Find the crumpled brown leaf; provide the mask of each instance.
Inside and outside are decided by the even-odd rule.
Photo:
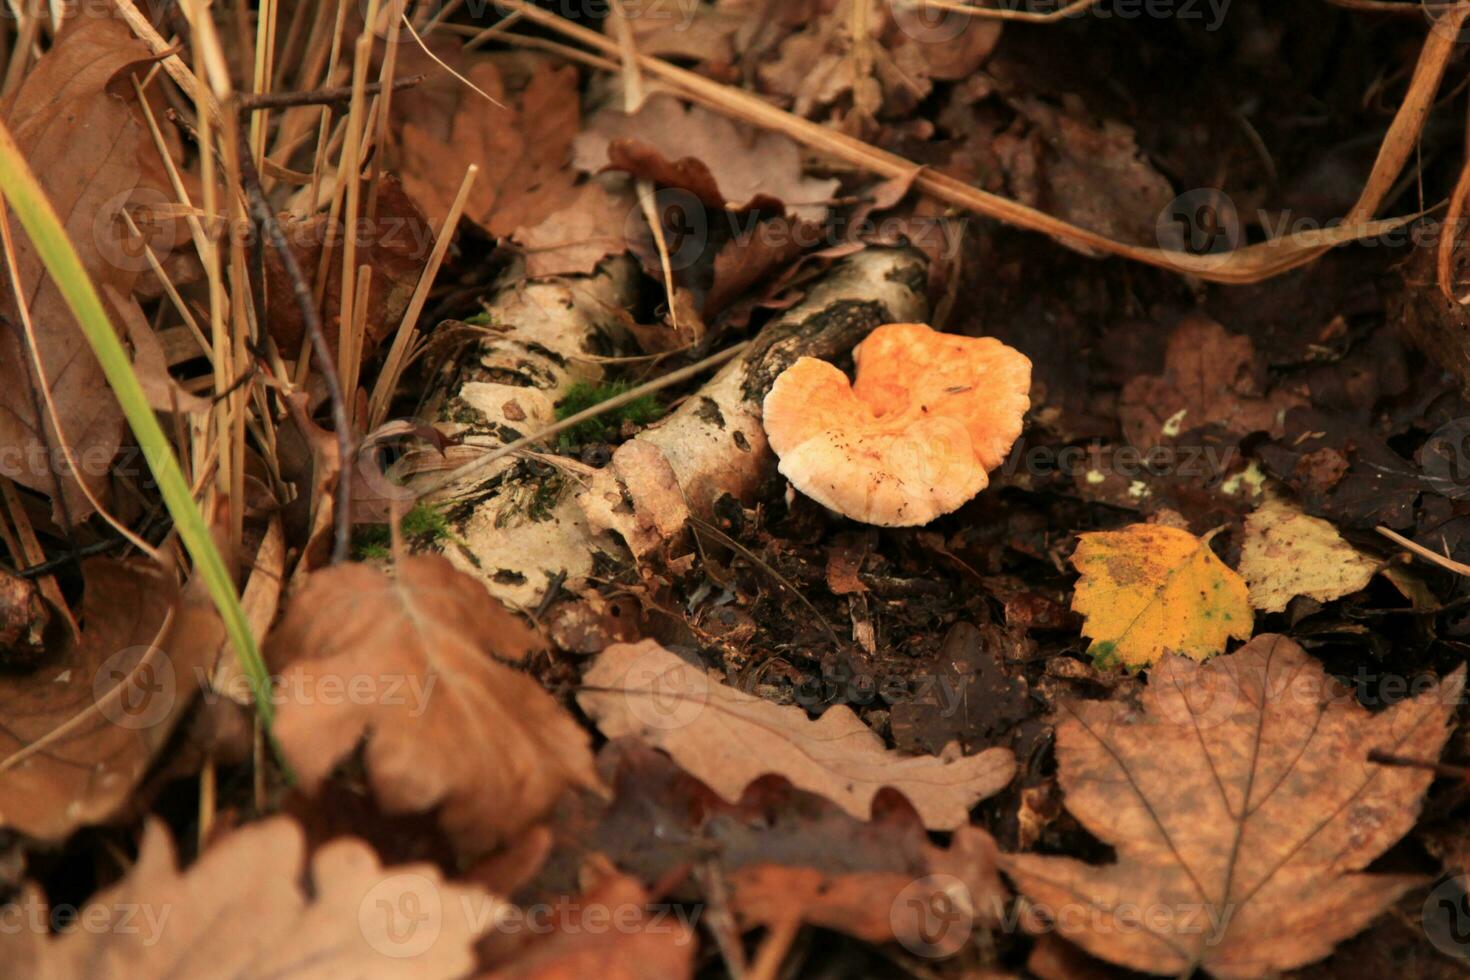
[[[1267,393],[1250,338],[1228,332],[1220,323],[1198,314],[1184,318],[1170,336],[1163,375],[1136,377],[1125,386],[1120,397],[1119,412],[1125,435],[1134,446],[1145,448],[1169,443],[1181,433],[1216,423],[1239,436],[1262,430],[1281,436],[1286,412],[1306,401],[1299,393],[1278,388]]]
[[[1328,519],[1339,526],[1370,529],[1380,524],[1399,529],[1414,527],[1416,506],[1422,495],[1444,492],[1443,468],[1433,460],[1421,459],[1418,464],[1400,456],[1377,426],[1358,423],[1353,418],[1300,406],[1287,412],[1280,439],[1255,447],[1254,454],[1268,474],[1288,484],[1296,494],[1297,502],[1305,512]]]
[[[522,92],[508,95],[502,75],[493,62],[479,60],[463,70],[468,79],[507,108],[500,108],[460,83],[449,111],[441,118],[416,113],[406,118],[399,134],[399,170],[405,187],[437,228],[441,227],[470,163],[480,167],[463,214],[496,237],[509,237],[520,227],[531,227],[574,202],[577,175],[570,165],[572,141],[580,129],[578,78],[575,68],[541,63]]]
[[[774,704],[712,679],[651,640],[606,648],[583,678],[587,687],[577,701],[609,738],[636,734],[670,753],[686,769],[733,803],[754,779],[771,772],[784,776],[800,788],[825,796],[859,819],[867,815],[874,797],[885,785],[900,790],[913,804],[929,829],[953,829],[966,823],[970,806],[1008,784],[1016,767],[1009,749],[993,748],[970,757],[903,756],[893,751],[846,706],[833,707],[813,722],[799,706]]]
[[[275,734],[302,786],[312,792],[361,741],[368,776],[380,805],[388,814],[438,809],[443,827],[461,850],[472,856],[492,849],[545,814],[568,787],[598,788],[587,733],[536,681],[501,661],[522,658],[538,644],[533,634],[471,578],[439,556],[415,556],[395,563],[392,575],[365,565],[348,564],[313,573],[291,602],[266,647],[267,660],[280,675],[281,688]]]
[[[474,968],[474,937],[494,924],[495,898],[477,887],[445,883],[437,869],[428,863],[382,869],[374,852],[360,839],[342,838],[328,843],[311,856],[309,893],[304,885],[305,842],[300,828],[288,817],[276,817],[235,831],[213,845],[187,870],[178,869],[173,845],[161,821],[147,822],[137,862],[121,882],[99,893],[81,910],[78,921],[93,924],[53,938],[32,927],[0,933],[0,955],[13,975],[42,980],[67,980],[82,976],[228,978],[340,980],[345,977],[458,979]]]
[[[126,298],[146,263],[123,227],[123,207],[157,205],[174,199],[147,131],[128,103],[135,98],[123,72],[153,60],[150,50],[119,20],[97,17],[73,18],[53,47],[42,56],[3,111],[4,120],[62,220],[87,272],[105,293]],[[93,510],[59,448],[64,439],[93,495],[105,501],[109,467],[123,436],[123,416],[93,353],[24,231],[15,220],[10,221],[24,301],[32,317],[39,354],[65,436],[58,434],[35,395],[37,380],[7,274],[0,273],[0,444],[25,450],[0,460],[0,473],[54,498],[59,484],[65,502],[53,499],[54,520],[82,521]],[[167,254],[172,227],[153,228],[141,213],[136,219],[156,252]]]
[[[84,563],[85,589],[80,616],[84,629],[80,642],[67,639],[59,651],[29,672],[0,671],[0,827],[14,828],[41,840],[61,840],[78,827],[107,820],[125,805],[202,681],[216,638],[207,624],[216,617],[206,597],[191,591],[182,601],[171,577],[150,564],[94,559]],[[59,730],[60,735],[32,748]]]
[[[1203,664],[1172,655],[1153,668],[1140,708],[1121,701],[1064,703],[1056,729],[1060,775],[1067,807],[1089,831],[1118,851],[1117,862],[1101,866],[1056,856],[1020,855],[1003,857],[1003,867],[1029,900],[1049,913],[1062,935],[1103,959],[1153,973],[1181,975],[1197,967],[1226,978],[1253,978],[1299,966],[1325,956],[1420,880],[1412,876],[1359,873],[1413,826],[1432,772],[1370,763],[1366,757],[1375,748],[1416,758],[1437,759],[1464,686],[1464,667],[1418,696],[1373,715],[1293,641],[1280,635],[1261,635],[1237,652]]]
[[[996,743],[1014,727],[1037,712],[1024,677],[1012,678],[1004,668],[1004,652],[1017,641],[996,626],[958,623],[952,626],[932,659],[916,666],[921,688],[912,697],[899,700],[890,708],[890,725],[896,745],[909,751],[940,751],[951,742],[959,742],[967,751]]]
[[[772,59],[761,65],[757,74],[764,90],[790,98],[795,114],[814,117],[822,110],[848,101],[864,119],[909,114],[932,92],[935,81],[965,79],[985,61],[999,39],[1002,25],[999,20],[975,18],[956,31],[924,29],[925,11],[900,7],[887,0],[817,0],[819,11],[803,29],[786,37]],[[860,22],[866,31],[855,37]]]
[[[737,212],[777,201],[789,212],[808,221],[821,221],[839,181],[803,176],[800,147],[788,138],[772,132],[755,131],[701,106],[686,106],[671,96],[650,97],[635,115],[607,109],[595,116],[575,139],[575,164],[586,172],[599,172],[611,166],[650,179],[661,185],[686,190],[706,206],[721,213],[731,206]]]
[[[674,880],[682,869],[695,865],[718,866],[729,889],[729,904],[739,926],[746,929],[798,921],[829,928],[873,942],[918,941],[946,902],[973,915],[974,921],[995,922],[1009,895],[999,878],[995,842],[980,828],[960,827],[947,849],[931,842],[917,812],[899,792],[888,788],[875,795],[871,813],[857,819],[823,796],[798,789],[780,775],[757,778],[733,804],[678,767],[667,755],[631,737],[610,742],[599,754],[599,769],[615,789],[612,802],[594,801],[584,813],[563,807],[552,827],[557,843],[553,856],[524,893],[534,896],[565,890],[567,871],[601,855],[648,883]],[[970,930],[954,928],[950,941],[967,939]]]

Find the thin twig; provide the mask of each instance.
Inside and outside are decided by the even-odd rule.
[[[327,389],[335,428],[341,468],[337,490],[337,511],[334,517],[335,536],[332,561],[339,564],[348,558],[350,543],[351,467],[355,445],[342,388],[309,286],[269,203],[265,198],[258,172],[248,154],[241,154],[241,177],[246,187],[252,215],[279,258],[289,281]]]
[[[1440,555],[1384,526],[1379,526],[1376,530],[1381,535],[1385,537],[1421,558],[1449,571],[1465,576],[1470,576],[1470,566]]]
[[[1411,768],[1429,771],[1441,776],[1470,782],[1470,770],[1465,767],[1446,764],[1435,761],[1403,756],[1376,749],[1369,752],[1368,760],[1377,764],[1405,768]]]
[[[239,112],[310,106],[343,104],[350,101],[352,94],[352,86],[335,86],[306,91],[256,94],[247,92],[237,98]],[[392,91],[399,91],[419,85],[426,79],[424,73],[393,81]],[[379,82],[369,82],[363,87],[366,95],[375,95],[381,93],[384,86]]]
[[[981,19],[995,19],[1037,24],[1055,23],[1070,17],[1079,16],[1097,4],[1099,0],[1075,0],[1058,9],[1047,12],[1036,12],[1006,9],[1002,7],[984,7],[954,0],[913,0],[916,7],[957,13]]]

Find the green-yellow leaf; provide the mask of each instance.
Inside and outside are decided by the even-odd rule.
[[[1169,651],[1202,661],[1223,651],[1229,638],[1249,638],[1254,620],[1243,579],[1214,556],[1207,541],[1182,530],[1160,525],[1136,524],[1117,532],[1083,533],[1071,562],[1083,574],[1075,589],[1072,608],[1085,617],[1083,634],[1093,639],[1090,651],[1099,664],[1119,663],[1131,670],[1151,665]]]

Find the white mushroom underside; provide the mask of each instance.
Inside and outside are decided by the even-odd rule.
[[[968,447],[969,440],[962,427],[941,425],[945,420],[935,420],[939,431],[929,432],[919,425],[902,434],[880,433],[859,435],[829,430],[814,436],[782,455],[778,469],[798,490],[835,512],[883,527],[921,526],[961,507],[987,486],[990,478]],[[956,447],[955,440],[964,440],[965,445]]]

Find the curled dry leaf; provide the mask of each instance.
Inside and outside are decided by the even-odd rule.
[[[761,65],[757,74],[764,90],[791,100],[794,113],[814,118],[820,109],[848,101],[868,121],[879,115],[896,118],[914,114],[918,104],[932,93],[934,80],[957,80],[970,76],[990,54],[1000,36],[1001,22],[976,18],[957,33],[934,17],[938,12],[884,0],[824,0],[806,6],[815,13],[805,28],[785,38],[773,59]]]
[[[0,671],[0,825],[45,840],[62,840],[78,827],[107,820],[125,805],[200,684],[217,638],[209,623],[218,623],[208,599],[192,591],[181,601],[173,579],[149,564],[93,559],[84,564],[85,589],[80,617],[85,629],[79,642],[68,638],[61,649],[27,672]]]
[[[8,929],[0,939],[0,956],[15,976],[54,980],[87,976],[225,978],[264,980],[340,980],[345,977],[458,979],[474,967],[473,939],[495,922],[496,900],[482,889],[443,882],[438,869],[426,864],[383,869],[369,846],[357,838],[340,838],[320,848],[309,861],[310,892],[304,887],[305,843],[301,830],[290,818],[278,817],[237,830],[212,846],[188,870],[180,870],[167,831],[159,821],[147,823],[137,862],[121,882],[101,892],[79,911],[79,921],[90,924],[53,938],[34,928]]]
[[[778,200],[790,213],[809,221],[822,221],[839,181],[804,177],[799,145],[781,134],[751,129],[697,105],[686,107],[670,95],[649,98],[635,115],[609,110],[599,113],[576,138],[575,151],[577,167],[593,173],[612,167],[654,180],[658,184],[687,191],[718,215],[728,208],[737,211]]]
[[[609,738],[635,734],[668,752],[678,763],[730,802],[736,802],[752,780],[769,773],[780,774],[799,787],[826,797],[860,820],[867,816],[876,793],[886,785],[902,792],[912,803],[929,829],[949,830],[966,824],[970,806],[1005,787],[1016,769],[1011,751],[997,747],[969,757],[903,756],[893,751],[846,706],[833,707],[813,722],[800,707],[777,705],[719,682],[652,641],[608,647],[584,676],[585,689],[577,701]]]
[[[281,693],[274,733],[303,786],[312,791],[362,742],[367,773],[378,802],[391,814],[438,809],[445,829],[463,852],[471,855],[492,849],[545,814],[568,787],[598,788],[587,733],[536,681],[496,658],[520,659],[537,644],[534,635],[472,579],[436,555],[398,561],[392,575],[365,565],[341,565],[313,574],[292,600],[267,646],[267,659],[280,676]]]
[[[1072,609],[1085,617],[1082,633],[1094,640],[1088,650],[1100,664],[1119,663],[1130,669],[1151,665],[1169,651],[1201,660],[1222,652],[1230,637],[1248,639],[1254,622],[1244,581],[1212,553],[1208,536],[1202,540],[1185,530],[1161,525],[1134,524],[1118,532],[1083,533],[1071,561],[1082,575],[1075,589]]]
[[[1007,98],[1007,104],[1031,127],[1020,136],[1011,130],[1000,134],[976,133],[969,138],[983,141],[979,153],[994,153],[999,159],[1018,198],[1077,225],[1121,241],[1151,246],[1160,240],[1156,224],[1176,195],[1168,180],[1156,170],[1139,147],[1133,129],[1115,120],[1092,120],[1079,98],[1068,97],[1060,108],[1033,96]],[[1019,120],[1012,129],[1022,128]]]
[[[1352,547],[1326,520],[1309,516],[1287,500],[1268,500],[1247,517],[1239,569],[1249,587],[1250,604],[1260,612],[1283,611],[1292,598],[1300,594],[1325,603],[1365,588],[1382,563]]]
[[[1172,656],[1155,667],[1139,708],[1124,702],[1064,703],[1056,730],[1060,777],[1068,808],[1091,833],[1117,849],[1117,863],[1099,866],[1056,856],[1020,855],[1003,857],[1003,867],[1032,903],[1051,911],[1062,934],[1100,958],[1152,973],[1186,975],[1198,967],[1222,978],[1252,978],[1287,970],[1326,956],[1337,943],[1359,931],[1419,878],[1359,873],[1413,826],[1432,772],[1370,763],[1367,755],[1375,748],[1416,758],[1438,758],[1464,684],[1464,667],[1419,696],[1373,715],[1292,640],[1266,634],[1230,655],[1203,665]]]
[[[1021,432],[1030,401],[1031,363],[1024,355],[992,338],[971,338],[939,333],[924,324],[888,324],[876,329],[852,352],[858,369],[855,382],[828,361],[803,356],[779,375],[763,402],[763,425],[784,474],[798,490],[849,518],[880,526],[923,525],[962,506],[989,484],[989,471],[1000,465]]]

